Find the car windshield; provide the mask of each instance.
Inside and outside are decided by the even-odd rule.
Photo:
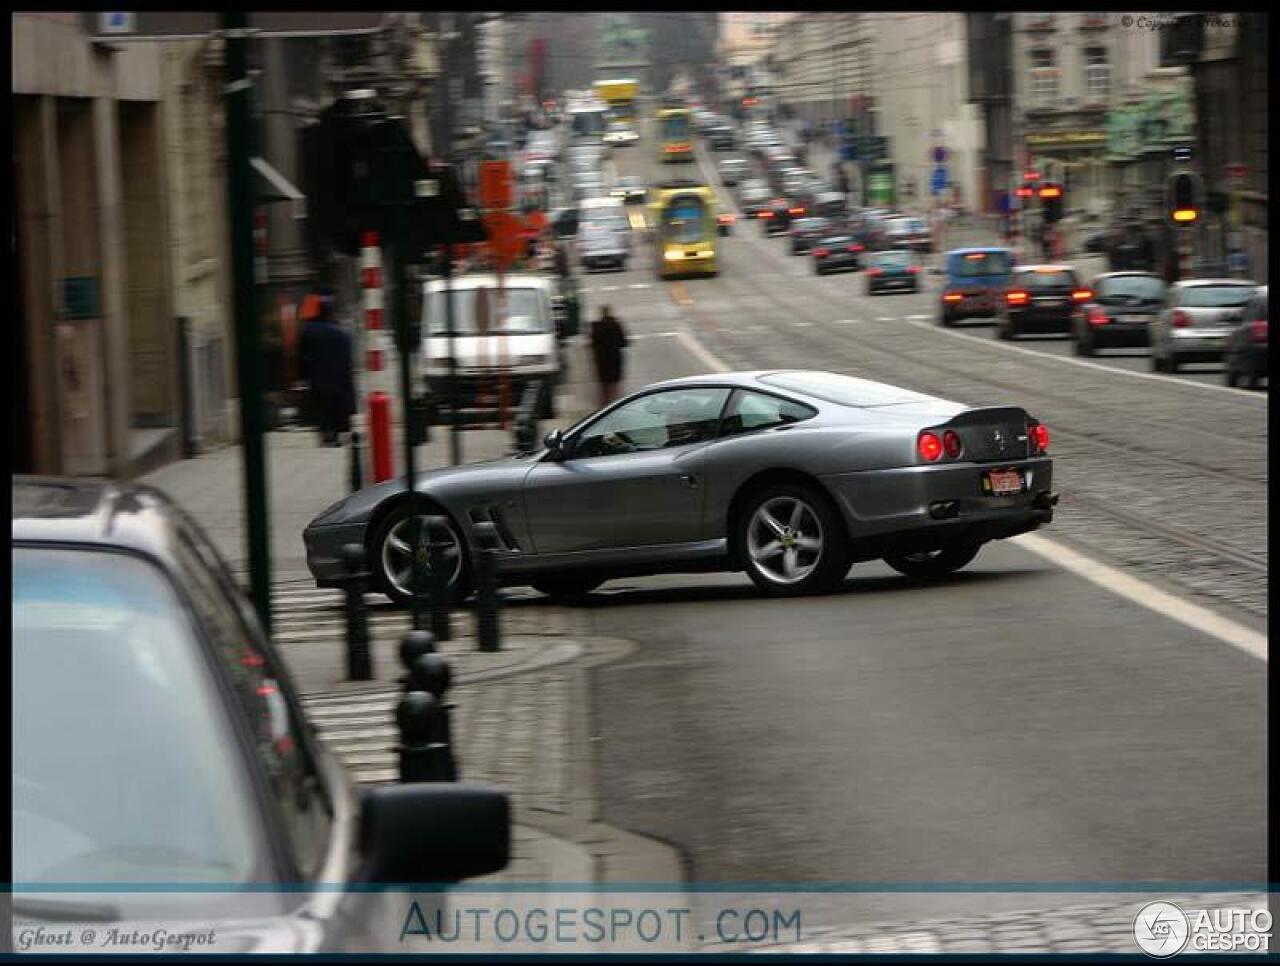
[[[676,200],[667,208],[664,219],[664,236],[666,240],[681,244],[693,244],[704,240],[707,234],[704,221],[706,207],[701,200],[695,197],[684,197]]]
[[[828,226],[824,219],[816,218],[801,218],[794,223],[796,230],[799,232],[811,233],[826,230]]]
[[[191,620],[171,585],[153,565],[119,553],[81,549],[19,547],[12,554],[12,673],[21,684],[13,689],[13,877],[21,882],[130,883],[244,883],[265,877],[247,773],[237,758],[238,743]]]
[[[499,313],[497,288],[495,283],[492,287],[487,286],[458,290],[453,292],[454,332],[461,335],[480,335],[482,329],[489,334],[523,335],[549,332],[549,311],[545,305],[543,293],[538,288],[507,285],[505,289],[506,310],[505,315]],[[445,335],[448,331],[444,291],[435,291],[430,293],[425,306],[429,332],[433,335]]]
[[[1162,300],[1166,290],[1165,284],[1160,278],[1152,276],[1135,275],[1131,276],[1113,276],[1099,280],[1096,286],[1098,296],[1104,298],[1118,297],[1137,298],[1152,301]]]
[[[815,371],[786,371],[759,377],[761,382],[780,388],[799,392],[832,402],[853,407],[870,407],[915,402],[937,402],[935,398],[893,386],[834,373]]]
[[[846,235],[838,235],[834,236],[826,236],[820,239],[820,245],[825,247],[836,248],[848,246],[854,244],[854,239]]]
[[[904,267],[912,264],[912,255],[908,252],[884,252],[875,254],[872,258],[872,265],[882,267]]]
[[[1079,286],[1074,273],[1066,270],[1051,270],[1039,269],[1019,273],[1015,281],[1015,285],[1029,289],[1065,289]]]
[[[1008,274],[1011,267],[1008,253],[994,252],[953,253],[948,260],[948,271],[950,275],[962,278]]]
[[[1254,295],[1255,287],[1243,285],[1202,285],[1185,288],[1179,301],[1182,306],[1191,307],[1236,307],[1244,304]]]

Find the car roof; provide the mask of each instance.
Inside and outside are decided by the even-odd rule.
[[[125,549],[143,552],[153,557],[170,560],[178,518],[178,507],[167,495],[147,485],[112,481],[17,475],[12,478],[12,541],[17,542],[88,545],[106,549]]]
[[[1177,281],[1174,285],[1180,288],[1185,288],[1209,286],[1224,286],[1257,287],[1256,283],[1246,280],[1231,278],[1200,278]]]
[[[496,273],[469,273],[451,278],[450,287],[454,290],[470,290],[482,287],[496,288],[498,284],[498,277]],[[521,288],[536,287],[549,290],[553,288],[553,280],[546,276],[529,273],[514,273],[504,275],[503,282],[504,288]],[[443,291],[445,286],[444,279],[435,278],[427,281],[428,292]]]

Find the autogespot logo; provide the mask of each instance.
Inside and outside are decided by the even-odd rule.
[[[1135,941],[1144,953],[1155,958],[1167,958],[1178,954],[1186,947],[1190,934],[1190,923],[1188,917],[1178,905],[1167,901],[1155,901],[1144,906],[1135,917],[1133,928]]]

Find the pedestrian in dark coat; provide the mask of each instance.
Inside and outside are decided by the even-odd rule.
[[[591,328],[591,346],[600,387],[601,405],[606,405],[618,397],[623,374],[623,349],[629,345],[623,326],[606,305],[602,310],[600,318],[593,322]]]
[[[299,341],[299,362],[300,374],[307,385],[311,411],[319,429],[323,446],[340,446],[339,433],[350,432],[350,418],[356,409],[352,337],[334,316],[332,290],[320,289],[317,316],[306,324]]]

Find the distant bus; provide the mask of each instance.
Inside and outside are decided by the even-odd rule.
[[[718,273],[717,254],[718,237],[721,230],[717,219],[714,193],[709,187],[689,181],[672,181],[655,186],[656,200],[651,204],[652,227],[658,278],[663,279],[708,275],[713,276]]]
[[[610,79],[596,81],[595,86],[596,96],[608,105],[610,119],[629,126],[635,126],[637,119],[637,110],[636,105],[639,86],[635,79]]]
[[[684,162],[693,160],[692,112],[686,108],[662,108],[657,113],[656,118],[657,136],[656,140],[658,160],[662,162]]]

